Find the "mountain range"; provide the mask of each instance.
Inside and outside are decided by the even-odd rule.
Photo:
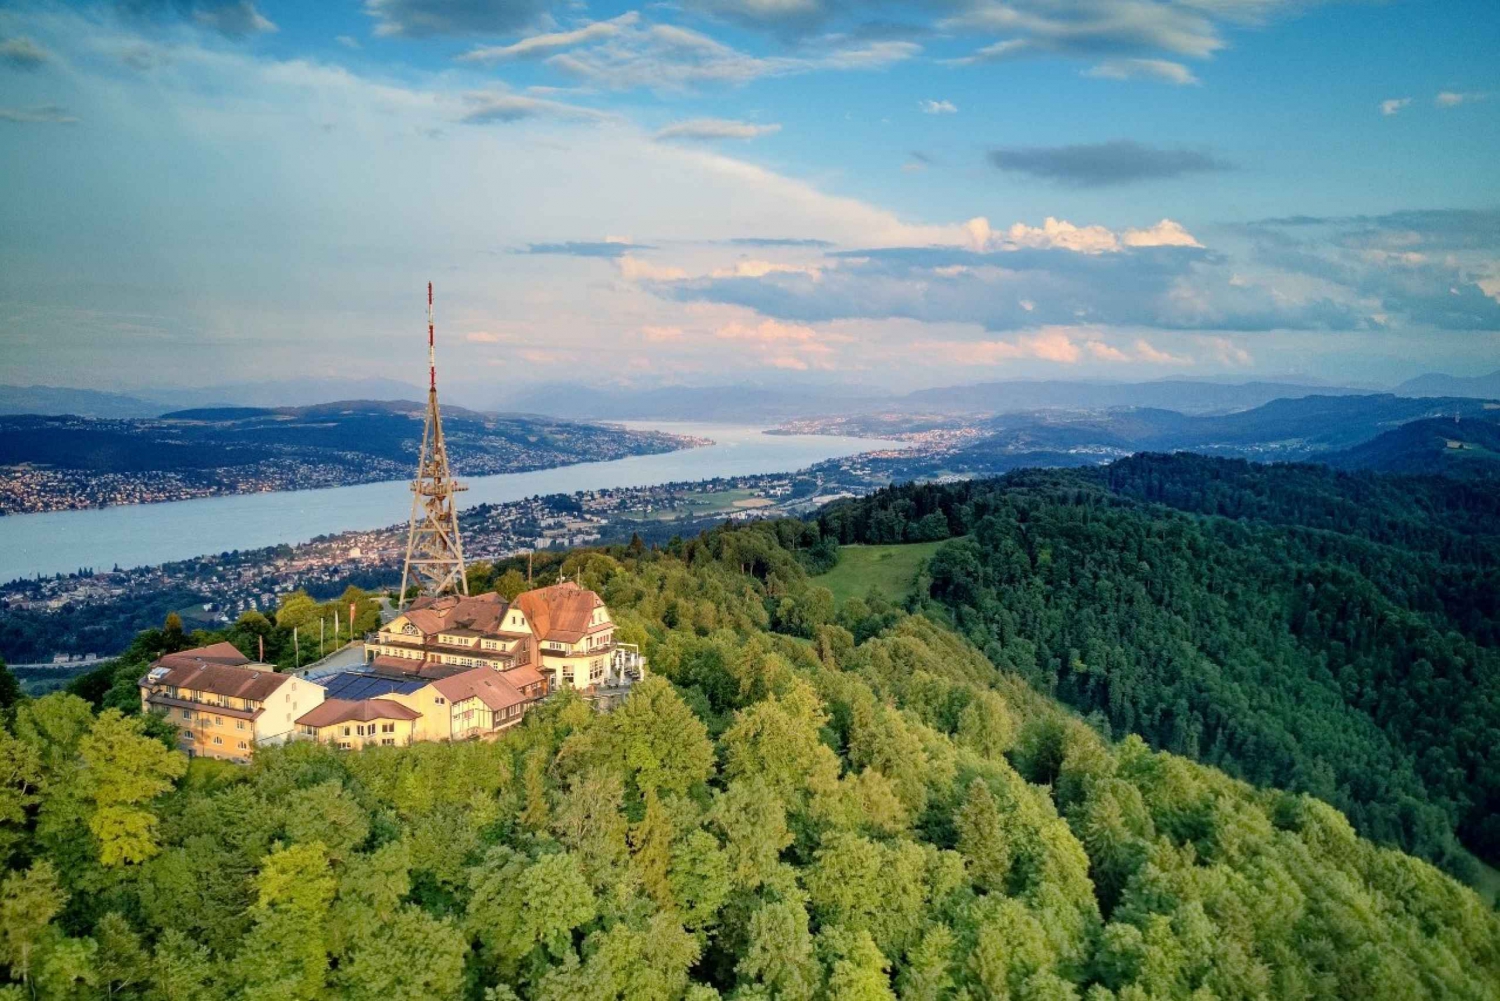
[[[1331,385],[1289,377],[1237,383],[1213,380],[1175,379],[1129,383],[1064,380],[1011,380],[918,390],[903,394],[854,386],[673,386],[637,389],[561,383],[507,385],[503,397],[489,387],[460,384],[446,391],[443,400],[483,411],[536,414],[565,419],[722,421],[754,423],[843,414],[893,413],[1007,413],[1046,409],[1160,408],[1187,414],[1209,414],[1251,409],[1281,398],[1370,394],[1373,387]],[[187,408],[308,406],[330,400],[421,400],[425,394],[420,386],[382,378],[351,380],[308,378],[274,382],[147,390],[126,394],[44,386],[0,386],[0,414],[74,415],[111,418],[150,417]],[[1500,371],[1481,376],[1423,375],[1388,390],[1394,396],[1415,397],[1500,398]]]

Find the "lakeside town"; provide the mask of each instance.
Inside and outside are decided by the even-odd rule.
[[[335,595],[351,584],[373,590],[397,584],[407,538],[406,524],[375,530],[337,533],[298,544],[213,554],[151,566],[90,568],[56,576],[18,579],[0,584],[0,634],[9,648],[0,651],[23,678],[55,683],[118,651],[103,644],[159,622],[167,612],[175,612],[192,628],[220,628],[247,611],[271,612],[285,595],[300,588],[319,598]],[[465,509],[459,516],[467,559],[490,560],[527,553],[625,541],[637,535],[647,544],[663,544],[674,535],[689,536],[721,522],[798,516],[838,499],[863,495],[890,482],[880,465],[897,453],[884,450],[819,463],[801,471],[551,495]]]
[[[186,500],[218,496],[327,488],[408,479],[417,456],[410,402],[352,401],[305,408],[216,408],[147,419],[105,419],[71,416],[0,415],[0,436],[6,443],[0,458],[0,516]],[[521,415],[482,414],[457,408],[448,421],[450,450],[468,477],[524,472],[692,448],[708,444],[703,438],[599,422],[576,422]]]

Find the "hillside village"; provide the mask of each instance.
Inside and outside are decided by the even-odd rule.
[[[142,711],[158,714],[177,728],[179,748],[189,755],[247,763],[256,749],[309,739],[347,750],[428,741],[490,740],[520,722],[530,708],[558,689],[573,689],[598,708],[611,708],[646,674],[646,662],[634,645],[616,642],[613,618],[600,596],[571,580],[524,592],[510,602],[499,594],[423,596],[381,626],[373,639],[363,645],[363,663],[321,675],[277,673],[274,665],[253,661],[228,641],[163,655],[139,680]]]

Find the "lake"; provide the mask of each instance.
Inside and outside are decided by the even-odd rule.
[[[73,572],[83,567],[102,569],[151,565],[212,553],[307,541],[317,536],[352,530],[371,530],[407,521],[412,497],[407,480],[314,490],[250,494],[162,503],[0,517],[0,582],[19,577]],[[904,443],[876,439],[813,435],[768,435],[759,427],[677,422],[621,422],[635,428],[658,430],[712,439],[712,446],[663,454],[579,464],[531,472],[464,478],[460,467],[454,471],[468,489],[459,495],[461,507],[520,500],[531,496],[792,471],[826,460],[878,449],[905,447]]]

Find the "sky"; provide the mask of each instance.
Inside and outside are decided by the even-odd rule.
[[[884,0],[680,0],[643,4],[537,0],[140,0],[70,4],[21,2],[0,6],[0,382],[128,390],[311,378],[394,378],[420,385],[425,367],[425,282],[435,282],[440,379],[502,407],[508,392],[536,384],[858,386],[894,391],[1002,379],[1298,378],[1383,386],[1432,370],[1470,376],[1500,367],[1500,9],[1492,0]]]

